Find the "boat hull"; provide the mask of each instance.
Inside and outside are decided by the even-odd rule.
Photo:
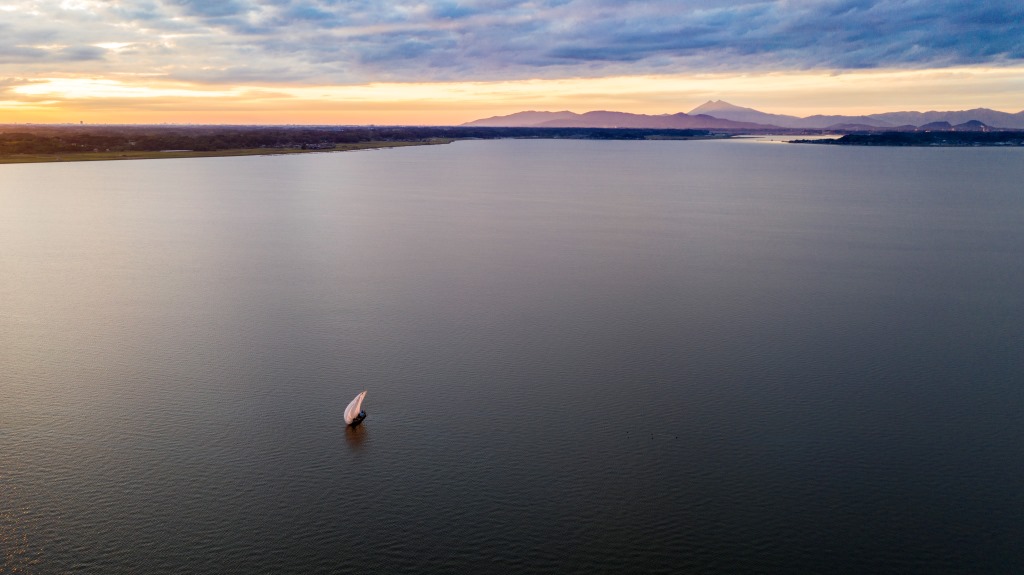
[[[365,410],[361,410],[358,415],[353,418],[349,425],[354,428],[360,425],[365,418],[366,414]]]

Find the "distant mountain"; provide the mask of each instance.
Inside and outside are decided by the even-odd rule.
[[[930,127],[929,130],[988,130],[996,128],[1024,129],[1024,112],[1008,113],[982,108],[962,111],[896,112],[857,116],[833,115],[815,115],[803,118],[795,116],[768,113],[731,104],[722,100],[706,102],[687,113],[659,115],[646,115],[607,111],[597,111],[578,114],[569,111],[547,112],[531,111],[467,122],[464,126],[519,127],[569,127],[683,129],[770,130],[774,128],[803,129],[826,129],[852,131],[890,130],[895,131],[911,131],[936,122],[946,122],[948,127]],[[975,121],[985,128],[971,128],[968,124]]]
[[[976,120],[973,120],[952,126],[949,122],[943,121],[933,122],[919,126],[916,131],[945,131],[968,132],[987,132],[992,131],[992,128],[985,124]]]
[[[765,113],[754,109],[737,106],[721,100],[707,102],[688,112],[692,114],[707,114],[720,118],[739,121],[767,123],[789,128],[844,129],[837,126],[848,125],[863,128],[890,128],[900,131],[905,125],[921,126],[934,122],[947,122],[954,126],[971,121],[978,121],[989,127],[1024,129],[1024,111],[1013,114],[984,108],[960,111],[941,111],[919,112],[913,111],[884,113],[861,116],[829,115],[816,115],[803,118],[793,116]]]
[[[991,127],[977,120],[973,120],[953,126],[954,131],[975,131],[986,132],[991,131]]]
[[[872,116],[819,115],[814,115],[801,119],[796,125],[801,128],[826,128],[833,125],[840,124],[858,124],[872,127],[874,129],[895,127],[896,123],[876,118]]]
[[[931,122],[920,126],[909,124],[881,129],[875,126],[860,124],[837,124],[827,127],[828,130],[847,132],[877,132],[881,131],[892,132],[992,132],[993,128],[977,120],[972,120],[961,124],[953,125],[946,121]]]
[[[683,113],[667,115],[649,115],[604,111],[592,111],[572,117],[548,121],[538,125],[538,127],[576,127],[621,128],[678,129],[716,129],[757,130],[770,129],[775,126],[746,122],[738,122],[705,115],[690,115]]]
[[[827,126],[827,130],[847,132],[876,132],[880,130],[880,126],[857,123],[840,123]],[[914,126],[908,126],[888,128],[884,128],[885,130],[900,131],[914,131],[918,128]]]
[[[935,121],[920,126],[917,128],[921,131],[953,131],[953,126],[949,122],[945,121]]]
[[[1024,111],[1016,113],[1009,113],[983,108],[962,111],[940,111],[918,112],[914,111],[885,113],[872,115],[872,117],[881,119],[900,124],[910,124],[921,126],[932,122],[945,121],[953,125],[962,124],[973,120],[981,122],[991,127],[1018,129],[1024,129]]]
[[[581,114],[566,112],[522,112],[515,114],[484,119],[463,124],[463,126],[486,127],[540,127],[563,128],[626,128],[668,129],[710,129],[733,130],[772,130],[778,126],[728,120],[705,115],[690,115],[683,113],[664,115],[648,115],[609,111],[592,111]]]
[[[754,109],[737,106],[721,100],[709,101],[688,112],[688,114],[695,115],[704,114],[723,119],[742,122],[749,122],[773,125],[790,128],[800,128],[802,119],[795,116],[765,113]]]
[[[477,120],[463,124],[464,126],[487,127],[533,127],[545,122],[575,117],[579,115],[569,111],[552,112],[538,111],[524,111],[505,116],[498,116]]]
[[[881,128],[895,126],[894,122],[869,116],[816,115],[805,118],[787,115],[765,113],[754,109],[737,106],[721,100],[707,102],[688,112],[692,114],[708,114],[715,117],[737,121],[765,123],[787,128],[802,129],[823,129],[838,124],[847,124],[865,126],[872,128]]]

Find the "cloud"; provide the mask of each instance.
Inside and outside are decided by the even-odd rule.
[[[385,2],[370,0],[140,0],[133,2],[82,1],[72,10],[57,0],[14,3],[0,26],[0,74],[158,72],[170,78],[222,82],[350,83],[380,81],[482,80],[676,72],[899,68],[910,69],[982,64],[1001,65],[1024,61],[1024,4],[1018,1],[963,2],[959,0],[726,0],[714,3],[695,0],[396,0]],[[95,47],[114,43],[131,44],[132,49],[114,54]],[[14,64],[29,64],[28,69],[14,70]]]
[[[79,62],[102,60],[106,51],[99,47],[88,45],[67,46],[63,45],[48,45],[15,43],[10,36],[0,42],[0,65],[9,64],[21,64],[72,65]],[[12,68],[12,72],[18,71]]]
[[[188,14],[193,16],[218,18],[230,16],[239,16],[250,12],[255,8],[255,4],[236,0],[219,0],[215,2],[211,2],[207,0],[173,0],[168,4],[181,7]]]
[[[254,66],[242,65],[219,68],[187,69],[167,75],[176,80],[200,84],[227,85],[257,85],[271,83],[301,84],[309,75],[288,67],[272,68],[264,66]],[[273,82],[268,82],[268,78],[272,78]]]
[[[672,13],[663,2],[632,13],[621,19],[599,16],[582,23],[551,41],[547,55],[553,59],[599,62],[642,62],[658,57],[675,58],[684,66],[724,68],[785,69],[833,68],[840,69],[972,64],[1020,58],[1024,37],[1020,23],[1024,13],[1021,3],[969,3],[948,1],[864,0],[843,0],[822,2],[758,2]]]
[[[0,94],[5,94],[11,91],[12,89],[32,83],[34,81],[32,80],[20,78],[9,77],[7,78],[0,78]]]

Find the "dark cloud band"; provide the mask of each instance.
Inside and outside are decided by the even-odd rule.
[[[841,0],[719,1],[671,0],[635,2],[619,0],[428,0],[380,2],[375,0],[140,0],[127,5],[104,4],[85,27],[81,15],[54,14],[52,18],[22,18],[17,25],[0,23],[0,63],[104,62],[110,67],[162,69],[170,77],[216,80],[337,82],[510,79],[543,76],[698,71],[911,68],[1013,63],[1024,59],[1024,3],[1013,1],[964,2],[960,0]],[[136,42],[135,49],[112,60],[96,45],[106,42]],[[61,49],[41,49],[40,44],[61,45]]]

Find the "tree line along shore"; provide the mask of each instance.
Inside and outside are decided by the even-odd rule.
[[[0,125],[0,163],[103,160],[277,154],[347,150],[447,143],[459,139],[536,138],[623,139],[687,139],[717,137],[706,130],[566,128],[417,127],[331,126],[320,127],[264,126],[92,126],[70,125]]]
[[[98,126],[66,125],[0,125],[0,163],[108,160],[282,154],[322,151],[337,151],[446,143],[463,139],[542,138],[561,138],[603,140],[707,139],[728,137],[750,133],[692,129],[484,127],[458,126],[454,127],[298,126],[170,126],[118,125]],[[1024,131],[971,132],[932,132],[915,132],[853,133],[834,139],[796,140],[792,142],[840,145],[907,146],[1024,146]]]

